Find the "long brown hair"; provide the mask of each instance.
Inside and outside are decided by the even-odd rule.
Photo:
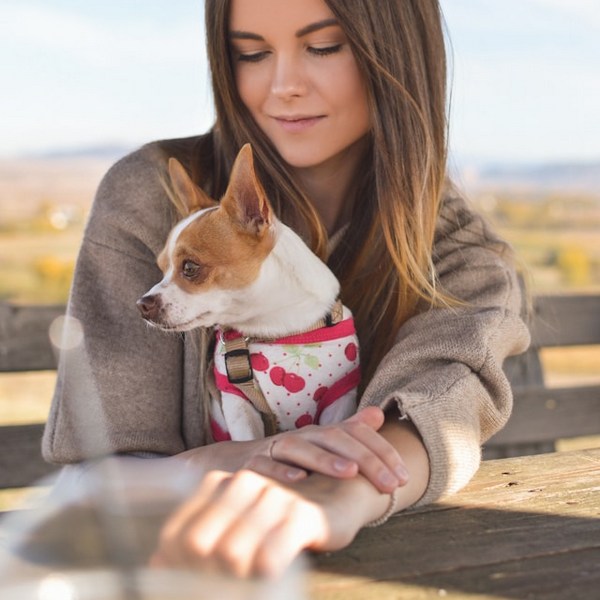
[[[441,11],[437,0],[325,0],[347,36],[368,91],[372,124],[371,139],[363,170],[356,178],[357,197],[350,224],[328,262],[341,282],[343,302],[353,310],[361,343],[364,384],[368,383],[378,364],[392,345],[401,324],[416,312],[418,304],[435,305],[447,300],[436,287],[432,264],[433,239],[446,170],[446,60]],[[206,23],[207,45],[217,119],[211,134],[202,140],[196,163],[200,183],[215,197],[220,197],[225,189],[230,168],[240,147],[249,140],[253,145],[261,178],[277,213],[283,221],[302,235],[315,253],[326,259],[327,234],[314,207],[274,147],[253,120],[238,95],[228,40],[230,0],[206,0]]]

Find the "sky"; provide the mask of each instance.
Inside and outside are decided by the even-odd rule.
[[[204,47],[201,0],[0,0],[0,159],[48,151],[111,144],[133,147],[154,139],[192,135],[203,132],[210,126],[213,116]],[[476,163],[500,162],[514,164],[547,162],[600,160],[600,0],[441,0],[451,41],[452,85],[450,144],[454,157]]]

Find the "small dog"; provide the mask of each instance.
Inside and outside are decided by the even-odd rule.
[[[172,230],[157,262],[165,277],[136,302],[141,314],[149,323],[167,331],[184,331],[199,327],[215,327],[214,377],[221,396],[211,401],[211,428],[215,440],[250,440],[315,423],[325,424],[343,420],[356,411],[356,389],[360,380],[358,343],[351,312],[338,301],[339,283],[331,271],[292,230],[276,218],[254,169],[251,146],[247,143],[237,156],[226,192],[220,202],[215,202],[193,183],[180,163],[171,157],[168,167],[173,193],[171,199],[183,218]]]

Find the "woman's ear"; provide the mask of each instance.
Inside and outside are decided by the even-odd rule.
[[[174,158],[170,158],[168,162],[168,170],[173,192],[175,193],[168,195],[179,213],[183,218],[200,209],[215,207],[218,203],[207,195],[204,191],[195,184],[190,177],[185,169],[178,160]]]

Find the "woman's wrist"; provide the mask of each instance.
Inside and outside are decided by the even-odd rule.
[[[373,528],[384,524],[397,510],[399,491],[398,487],[389,495],[389,502],[388,507],[384,513],[378,518],[368,522],[365,525],[365,527]]]
[[[340,479],[318,473],[314,473],[304,479],[289,485],[293,489],[300,493],[303,497],[321,507],[326,516],[332,531],[347,538],[344,543],[349,543],[360,529],[369,523],[377,520],[388,511],[390,504],[390,494],[381,493],[365,477],[360,474],[350,479]],[[398,488],[396,494],[400,495],[402,488]]]
[[[376,526],[383,523],[394,514],[415,504],[425,493],[429,478],[429,464],[428,455],[420,435],[412,423],[398,420],[392,412],[387,418],[386,423],[380,432],[400,453],[409,471],[409,477],[407,483],[398,487],[392,493],[382,493],[360,473],[351,479],[337,479],[321,474],[312,474],[305,480],[293,484],[294,488],[312,498],[315,483],[325,491],[322,495],[327,505],[345,518],[356,524],[357,530],[365,526]]]

